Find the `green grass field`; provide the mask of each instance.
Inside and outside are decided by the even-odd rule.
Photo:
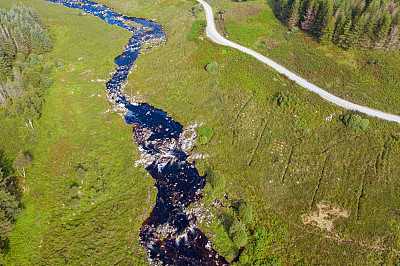
[[[131,34],[115,26],[110,26],[98,19],[87,15],[81,16],[79,11],[66,8],[56,4],[38,0],[36,1],[22,1],[25,5],[33,8],[51,28],[51,33],[54,37],[54,52],[46,55],[46,59],[56,58],[64,62],[64,70],[58,69],[51,76],[56,80],[54,85],[47,91],[41,117],[34,130],[26,128],[23,121],[2,119],[1,145],[7,155],[12,159],[21,150],[29,150],[33,155],[33,164],[29,169],[25,180],[21,180],[20,185],[25,191],[22,201],[24,212],[18,220],[10,240],[10,249],[4,262],[8,265],[81,264],[113,264],[120,260],[141,265],[147,257],[138,245],[138,229],[151,210],[155,200],[154,182],[147,175],[144,169],[132,167],[134,160],[138,157],[137,148],[131,137],[131,128],[124,124],[124,120],[113,111],[106,99],[105,82],[91,82],[91,80],[108,79],[110,73],[114,68],[113,59],[120,53]],[[79,204],[73,208],[69,189],[74,183],[79,185]],[[1,2],[2,7],[9,7],[12,3]]]
[[[366,51],[352,50],[346,51],[334,45],[326,46],[320,45],[315,38],[301,31],[293,34],[288,34],[289,28],[276,19],[273,12],[275,6],[274,1],[266,1],[262,0],[238,3],[227,0],[212,0],[215,12],[222,8],[226,11],[225,27],[230,40],[237,42],[261,53],[281,64],[311,82],[344,99],[366,106],[398,115],[400,111],[400,81],[398,73],[400,68],[400,54],[396,52],[378,51],[380,50]],[[258,15],[253,15],[252,10],[257,10]]]
[[[235,50],[214,44],[202,34],[193,41],[191,29],[196,20],[204,20],[204,13],[198,19],[190,14],[195,1],[130,1],[100,0],[123,14],[154,19],[163,26],[167,36],[167,43],[142,54],[135,63],[137,67],[128,79],[127,92],[165,111],[184,126],[198,122],[214,130],[214,134],[208,144],[198,146],[191,152],[210,155],[205,159],[196,160],[197,167],[202,174],[209,168],[220,171],[228,178],[225,191],[214,192],[207,186],[204,191],[203,208],[214,215],[198,225],[207,233],[217,233],[211,240],[218,251],[229,259],[235,258],[238,250],[228,237],[228,227],[234,216],[231,205],[238,200],[246,201],[253,207],[255,215],[254,223],[248,226],[250,243],[243,249],[250,264],[390,264],[398,262],[400,222],[398,214],[400,159],[399,125],[369,117],[370,123],[366,130],[346,128],[338,117],[348,111],[331,104],[298,86],[254,59]],[[145,263],[146,255],[138,244],[138,229],[155,203],[154,180],[141,168],[133,168],[133,162],[138,156],[136,146],[131,138],[131,130],[116,113],[105,113],[110,107],[105,99],[104,82],[88,82],[92,79],[107,79],[113,68],[113,58],[118,55],[129,37],[128,32],[86,15],[80,16],[77,11],[39,0],[25,0],[23,4],[33,7],[50,27],[55,40],[55,50],[47,56],[62,59],[66,69],[56,71],[52,76],[56,81],[46,94],[42,117],[33,131],[14,121],[2,120],[1,145],[11,159],[21,149],[32,151],[34,162],[22,184],[27,190],[22,201],[26,209],[17,222],[10,240],[10,250],[6,257],[7,264],[21,265],[44,264],[100,264],[139,265]],[[323,56],[325,64],[335,69],[344,66],[342,75],[350,79],[353,73],[355,84],[363,84],[357,77],[365,70],[353,71],[361,58],[368,59],[374,52],[347,52],[321,47],[309,37],[300,36],[289,41],[284,38],[285,29],[273,16],[266,2],[252,1],[267,11],[239,22],[230,16],[225,23],[230,39],[265,53],[280,62],[288,62],[290,54],[280,54],[278,49],[295,52],[309,43],[307,62]],[[296,71],[309,68],[317,84],[333,84],[330,78],[317,66],[293,59],[289,69]],[[279,45],[265,52],[261,41],[269,36],[268,22],[278,31]],[[280,107],[273,99],[278,92],[290,92],[296,100],[292,105]],[[75,183],[80,186],[80,204],[70,210],[71,197],[68,189]],[[374,107],[389,111],[400,110],[386,101],[368,99]],[[248,4],[214,0],[213,4],[223,6],[228,11],[235,6]],[[214,60],[220,67],[215,73],[206,71],[205,66]],[[364,71],[380,71],[383,79],[389,78],[377,64]],[[256,232],[258,227],[265,228],[266,234],[261,242]],[[251,25],[255,26],[254,34],[240,35]],[[216,198],[224,203],[211,207]],[[303,58],[300,52],[294,58]],[[358,87],[357,93],[366,93]],[[12,4],[1,2],[2,7]]]

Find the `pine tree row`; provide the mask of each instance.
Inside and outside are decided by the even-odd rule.
[[[11,62],[16,58],[17,53],[23,53],[27,57],[30,53],[41,54],[49,52],[53,49],[52,41],[44,30],[44,25],[33,11],[23,5],[18,7],[14,6],[9,12],[0,8],[0,80],[4,80],[6,75],[11,71],[12,66]]]
[[[360,47],[365,49],[369,49],[373,48],[394,51],[400,51],[400,38],[399,29],[400,19],[399,0],[293,0],[277,0],[277,6],[276,10],[278,17],[290,27],[296,26],[317,36],[318,36],[322,44],[335,43],[346,49],[354,47]]]

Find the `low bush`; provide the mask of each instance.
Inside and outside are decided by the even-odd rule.
[[[205,66],[205,69],[209,72],[214,72],[218,70],[219,68],[219,66],[217,62],[214,61],[209,63]]]
[[[275,102],[281,107],[286,106],[290,106],[296,103],[296,101],[294,95],[288,92],[282,93],[284,92],[280,92],[276,94],[274,98]]]
[[[253,211],[251,206],[245,203],[241,203],[239,206],[238,211],[238,215],[241,221],[247,224],[251,223],[253,220]]]
[[[196,127],[196,132],[199,137],[197,141],[198,144],[205,144],[209,142],[214,134],[214,130],[213,132],[212,128],[204,127],[198,127],[197,129]]]
[[[369,123],[369,120],[367,119],[362,119],[359,115],[355,114],[351,114],[349,115],[345,115],[341,117],[342,122],[348,127],[355,128],[360,128],[364,130],[368,127]]]
[[[229,230],[229,234],[232,240],[236,246],[241,247],[245,246],[247,244],[248,238],[248,237],[245,225],[239,221],[238,220],[234,220]]]
[[[214,171],[210,170],[208,171],[207,172],[207,181],[211,186],[213,190],[220,190],[225,188],[226,186],[226,179],[224,175],[220,172],[218,171]]]
[[[194,5],[191,9],[192,13],[195,17],[198,17],[199,13],[203,10],[203,6],[200,4],[196,4],[198,5]]]

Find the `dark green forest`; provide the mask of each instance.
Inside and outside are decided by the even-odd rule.
[[[44,62],[44,58],[42,54],[49,52],[53,49],[52,41],[46,32],[46,28],[44,24],[36,14],[32,10],[23,6],[14,6],[10,11],[0,10],[0,106],[8,108],[9,115],[22,117],[30,123],[39,117],[42,104],[42,97],[45,89],[51,86],[53,80],[45,76],[45,74],[50,74],[52,67],[50,62]]]
[[[397,52],[400,48],[399,31],[400,12],[399,12],[399,0],[335,0],[277,0],[277,6],[276,10],[277,16],[291,28],[298,27],[318,37],[322,44],[334,43],[346,49],[357,47],[365,49],[383,49]]]

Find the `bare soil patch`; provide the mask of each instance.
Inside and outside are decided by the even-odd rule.
[[[339,206],[336,206],[326,201],[324,201],[317,204],[318,211],[314,211],[303,217],[303,224],[310,224],[324,230],[331,232],[334,230],[334,221],[339,218],[348,218],[349,216],[348,211]]]

